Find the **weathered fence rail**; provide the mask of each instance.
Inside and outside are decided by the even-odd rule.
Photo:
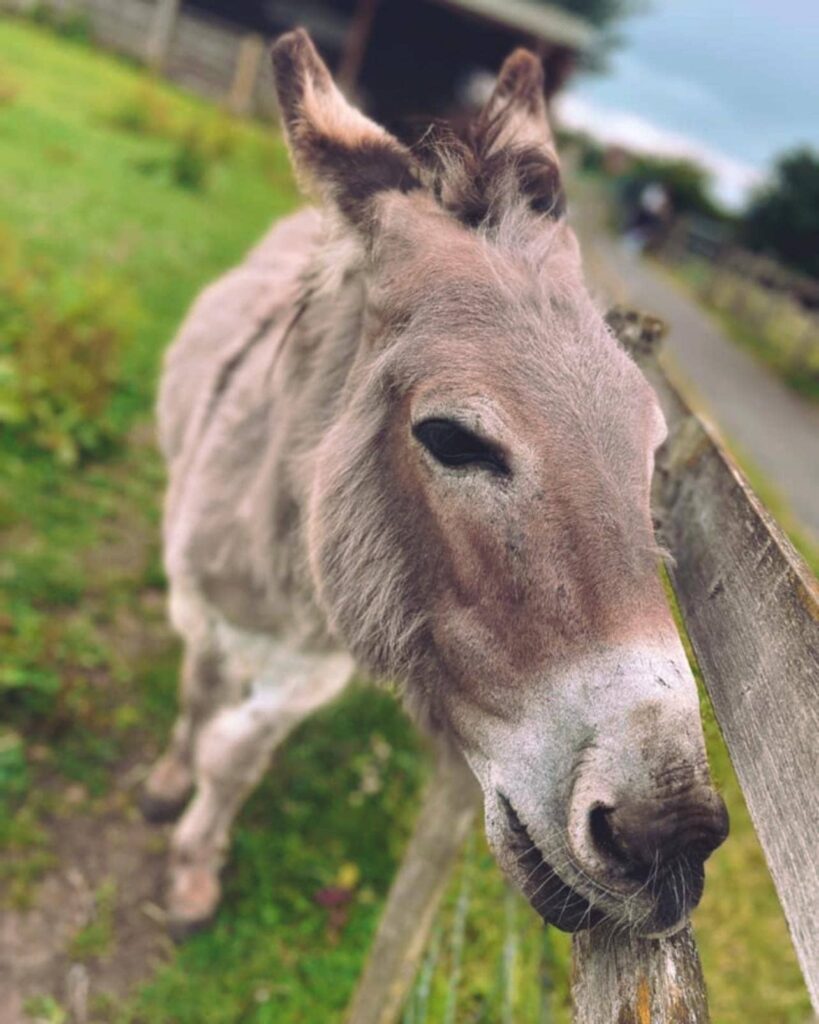
[[[608,319],[623,344],[635,355],[660,396],[669,427],[669,437],[658,455],[654,499],[661,521],[660,532],[676,559],[671,578],[705,683],[767,860],[790,930],[814,1008],[819,1014],[819,589],[815,580],[710,431],[689,408],[655,359],[663,327],[659,321],[616,310]],[[453,763],[440,760],[408,851],[394,883],[370,957],[348,1015],[348,1024],[391,1024],[398,1019],[446,881],[475,810],[476,792]],[[652,942],[609,931],[605,926],[575,936],[572,993],[576,1024],[705,1024],[709,1020],[705,986],[691,926],[672,937]]]

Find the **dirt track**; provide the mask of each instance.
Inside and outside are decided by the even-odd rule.
[[[150,974],[166,956],[169,946],[159,905],[165,861],[163,835],[135,815],[129,785],[113,791],[109,811],[93,813],[72,813],[52,822],[52,844],[58,863],[37,888],[33,906],[25,910],[3,910],[0,933],[0,1024],[21,1024],[32,1019],[25,1011],[26,1000],[48,994],[70,1010],[72,1024],[87,1021],[89,1008],[102,997],[118,1002],[134,984]],[[94,921],[99,911],[94,897],[102,882],[108,884],[117,895],[110,940],[103,955],[82,963],[70,955],[71,938]]]

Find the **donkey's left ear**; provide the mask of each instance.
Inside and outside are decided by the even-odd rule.
[[[306,32],[301,28],[281,36],[275,43],[271,52],[277,96],[283,125],[297,175],[324,200],[333,204],[356,226],[367,228],[371,223],[374,197],[387,190],[409,191],[420,186],[411,155],[396,139],[349,104],[340,92]]]
[[[560,177],[557,151],[548,115],[544,87],[544,75],[541,61],[533,52],[520,48],[511,53],[501,67],[493,93],[475,123],[476,142],[487,166],[504,165],[517,170],[519,192],[527,197],[535,209],[557,217],[561,216],[565,205]]]

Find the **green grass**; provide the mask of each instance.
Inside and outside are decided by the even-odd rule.
[[[107,880],[100,885],[94,896],[94,904],[90,920],[72,936],[68,946],[68,954],[72,960],[81,961],[104,957],[110,952],[114,942],[114,914],[116,902],[116,884],[111,880]]]
[[[7,728],[0,738],[0,879],[11,902],[24,905],[53,861],[52,826],[67,810],[56,796],[69,785],[91,811],[105,797],[121,764],[157,751],[174,717],[178,649],[164,627],[157,519],[164,472],[145,434],[161,352],[199,287],[238,259],[271,220],[296,202],[283,147],[265,128],[233,121],[116,60],[8,20],[0,24],[0,214],[24,266],[68,267],[80,282],[99,273],[129,296],[128,326],[119,333],[118,368],[106,406],[113,438],[100,457],[68,466],[30,439],[0,430],[0,711]],[[338,1020],[358,974],[413,817],[427,764],[417,736],[388,693],[357,688],[306,724],[287,743],[238,822],[223,909],[214,927],[172,954],[122,1005],[98,997],[92,1019],[120,1024],[289,1024],[321,1024]],[[569,939],[546,929],[503,883],[478,829],[447,894],[418,983],[406,1012],[406,1024],[568,1021]],[[733,837],[711,861],[706,898],[695,919],[718,1024],[796,1024],[807,1017],[807,1002],[773,890],[713,720],[708,718],[709,746],[733,818]],[[101,889],[91,921],[69,941],[68,956],[101,961],[117,948],[116,893]],[[319,903],[323,888],[346,887],[350,897],[343,914],[334,916]],[[43,992],[30,1008],[45,1019],[67,1019],[53,992]]]

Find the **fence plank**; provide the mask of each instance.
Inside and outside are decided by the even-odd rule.
[[[158,70],[163,67],[167,58],[181,5],[180,0],[158,0],[146,48],[146,55],[149,65]]]
[[[690,924],[674,936],[658,940],[639,939],[621,931],[616,933],[604,926],[576,934],[573,941],[572,998],[575,1024],[707,1024],[709,1018],[702,972]]]
[[[786,916],[815,1011],[819,1012],[819,691],[819,588],[816,581],[708,428],[691,411],[656,363],[649,361],[645,368],[660,397],[669,425],[669,438],[658,456],[655,491],[663,539],[677,561],[670,574],[704,679]]]
[[[347,1024],[392,1024],[397,1020],[416,973],[440,899],[481,802],[480,791],[471,771],[460,757],[440,751],[410,843],[390,891],[385,909],[358,988],[348,1010]]]
[[[228,99],[228,107],[235,114],[246,114],[251,110],[253,98],[256,90],[256,83],[265,51],[265,41],[260,35],[252,34],[245,37],[240,44],[235,72]]]

